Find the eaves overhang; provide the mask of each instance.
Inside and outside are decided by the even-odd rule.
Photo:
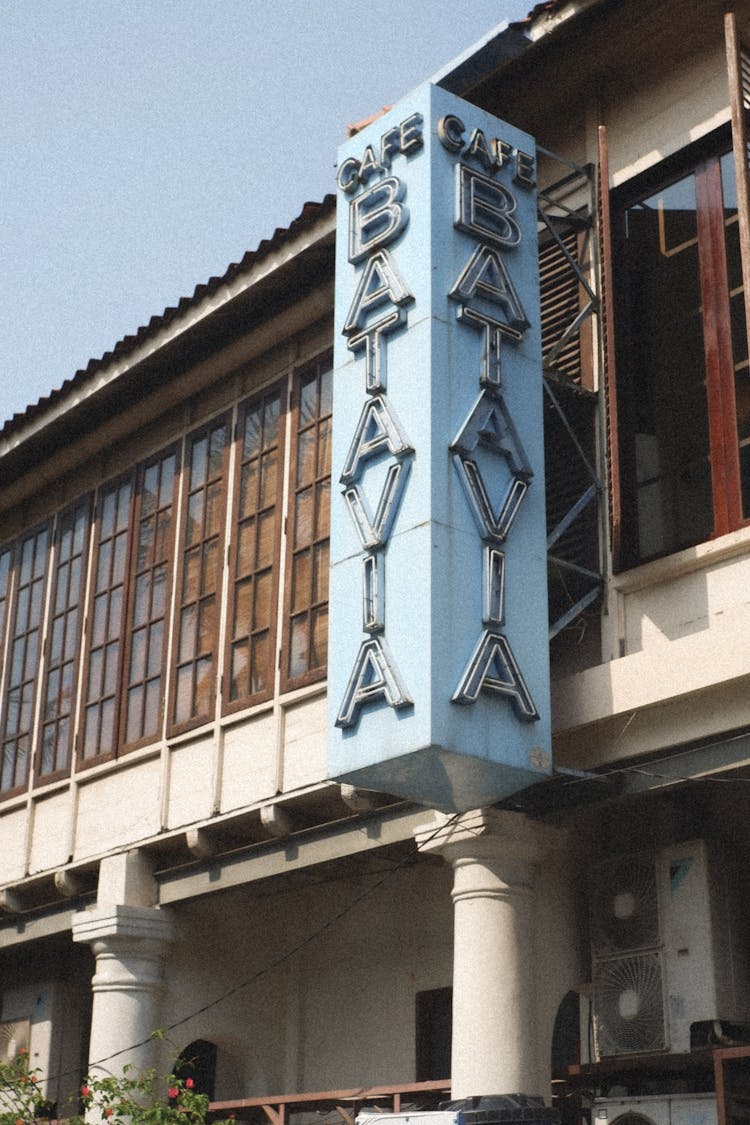
[[[120,341],[110,353],[90,363],[58,389],[6,423],[0,431],[0,476],[4,490],[59,448],[84,437],[110,416],[184,372],[240,334],[245,333],[334,278],[335,197],[329,194],[321,204],[306,204],[300,216],[287,229],[280,230],[224,273],[197,287],[193,294]]]
[[[432,81],[443,88],[470,100],[473,91],[510,67],[521,57],[525,58],[567,34],[578,34],[580,23],[590,12],[618,0],[545,0],[533,7],[525,19],[502,23],[467,50],[463,52],[434,75]]]

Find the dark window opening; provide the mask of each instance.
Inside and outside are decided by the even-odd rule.
[[[661,181],[652,179],[615,209],[615,280],[617,292],[617,352],[623,488],[623,564],[630,565],[687,547],[736,528],[750,517],[750,380],[734,166],[732,153],[703,154]]]
[[[438,1081],[451,1077],[452,1007],[452,988],[442,988],[416,993],[416,1081]]]
[[[199,1039],[188,1044],[181,1052],[178,1058],[175,1069],[177,1077],[184,1081],[189,1078],[193,1081],[195,1092],[207,1096],[210,1101],[214,1100],[215,1094],[217,1051],[216,1044],[206,1040]]]

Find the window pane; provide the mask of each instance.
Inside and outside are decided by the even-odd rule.
[[[311,555],[309,550],[298,553],[293,560],[292,595],[292,612],[298,612],[306,608],[310,602],[311,580]]]
[[[193,699],[192,678],[192,665],[178,669],[176,687],[176,697],[174,711],[174,720],[178,723],[183,723],[193,717],[192,704]]]
[[[143,679],[146,673],[146,629],[140,629],[133,633],[132,644],[130,648],[130,684],[139,679]]]
[[[294,677],[304,674],[308,668],[308,628],[307,617],[303,616],[292,620],[291,627],[291,638],[289,662],[289,676]]]
[[[265,508],[276,503],[276,493],[278,474],[278,451],[275,450],[263,456],[261,471],[262,471],[260,505]]]
[[[245,575],[252,572],[253,568],[255,552],[255,522],[251,521],[241,526],[239,532],[239,539],[237,551],[236,569],[238,575]]]
[[[329,543],[325,541],[316,546],[315,551],[314,581],[313,588],[313,600],[317,603],[327,602],[328,598],[329,576]]]
[[[316,466],[316,429],[308,429],[299,434],[297,446],[297,486],[308,485],[314,478]]]
[[[234,645],[232,649],[232,669],[230,695],[231,700],[237,700],[249,694],[247,682],[247,672],[249,660],[249,641],[245,640]]]
[[[261,568],[273,565],[276,542],[276,524],[275,511],[262,512],[258,519],[258,535],[256,559],[256,566]]]
[[[318,610],[313,611],[312,619],[310,663],[312,667],[325,667],[327,659],[328,619],[328,611],[326,606]]]
[[[637,531],[641,558],[657,555],[705,539],[713,529],[712,498],[695,178],[693,173],[627,209],[624,216],[624,263],[628,311],[627,366],[632,384],[628,405],[633,422],[633,456]]]
[[[318,386],[315,374],[311,374],[302,377],[300,381],[299,410],[299,427],[304,427],[315,421],[317,413],[318,395]]]
[[[305,546],[311,541],[313,529],[313,493],[311,488],[297,494],[295,502],[294,525],[295,529],[294,540],[295,548]]]
[[[213,596],[217,588],[217,583],[219,579],[218,566],[219,555],[218,538],[210,541],[203,546],[203,564],[200,590],[202,595]]]
[[[243,458],[247,459],[255,456],[260,452],[262,435],[261,416],[261,407],[257,407],[247,410],[245,417],[243,451]]]
[[[270,641],[268,632],[253,637],[252,657],[251,692],[255,694],[269,691],[273,688],[272,675],[272,655],[270,647]]]
[[[750,365],[748,361],[748,346],[744,291],[742,274],[733,154],[729,153],[722,158],[721,165],[728,281],[730,298],[730,315],[734,371],[735,406],[737,420],[742,518],[750,519]]]
[[[162,726],[161,714],[162,710],[161,703],[162,695],[160,678],[155,678],[147,683],[145,691],[145,699],[143,721],[143,736],[157,736]]]
[[[144,692],[142,686],[130,689],[128,696],[127,721],[126,725],[125,742],[131,742],[135,741],[140,737],[142,729],[142,709]]]
[[[258,473],[258,461],[254,460],[243,467],[241,476],[240,499],[240,518],[252,515],[256,509],[257,503]]]
[[[268,571],[257,575],[255,582],[255,604],[253,620],[253,630],[270,628],[272,613],[272,572]]]
[[[179,663],[183,664],[194,659],[196,652],[196,638],[197,608],[194,603],[182,609],[179,640],[178,657]]]
[[[238,636],[245,632],[250,632],[252,620],[252,581],[248,580],[237,585],[235,601],[234,626],[234,635]]]
[[[183,563],[182,602],[191,602],[197,597],[200,587],[200,573],[201,569],[200,546],[184,552]]]

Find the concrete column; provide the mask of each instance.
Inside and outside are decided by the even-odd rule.
[[[123,853],[101,862],[97,907],[74,915],[72,929],[73,941],[89,943],[97,960],[92,982],[93,1001],[89,1059],[89,1069],[117,1073],[128,1063],[139,1072],[156,1065],[158,1045],[149,1037],[160,1028],[164,961],[173,933],[173,924],[169,913],[154,907],[155,885],[143,857],[136,853]]]
[[[537,1035],[536,975],[534,919],[534,867],[561,834],[555,830],[512,812],[484,809],[452,819],[442,814],[416,834],[421,851],[440,853],[454,868],[454,951],[452,1059],[452,1098],[489,1094],[545,1095],[549,1088],[549,1061]]]

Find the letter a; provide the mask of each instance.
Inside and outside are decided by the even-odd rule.
[[[361,644],[344,696],[335,725],[344,728],[357,724],[361,708],[372,703],[383,702],[396,709],[410,706],[412,702],[401,684],[386,648],[384,638],[372,637]]]
[[[396,306],[401,306],[413,300],[413,296],[400,279],[388,251],[382,248],[371,255],[366,264],[343,328],[344,335],[349,336],[364,329],[367,317],[375,309],[386,303]]]
[[[451,290],[449,296],[468,305],[477,295],[504,310],[508,326],[516,331],[526,329],[529,323],[499,251],[486,245],[479,245]]]
[[[463,704],[475,703],[481,689],[494,691],[509,697],[519,719],[526,721],[538,720],[539,716],[506,637],[502,634],[485,630],[481,636],[462,678],[452,698],[452,702]]]

